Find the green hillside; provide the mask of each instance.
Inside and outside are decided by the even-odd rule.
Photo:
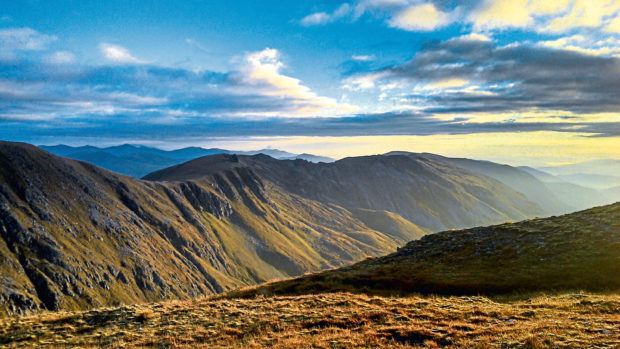
[[[320,292],[349,292],[385,295],[402,295],[416,292],[440,294],[498,294],[524,292],[570,290],[607,291],[620,291],[620,203],[562,216],[529,220],[523,222],[432,234],[407,244],[396,253],[381,258],[370,258],[351,266],[264,285],[236,292],[232,296],[308,294]]]
[[[86,163],[61,158],[26,144],[2,142],[0,148],[0,245],[1,256],[0,314],[4,315],[44,309],[85,309],[99,306],[169,299],[183,299],[216,293],[273,279],[285,278],[359,261],[369,255],[380,255],[395,251],[403,239],[416,239],[419,233],[391,229],[385,233],[370,228],[344,208],[333,204],[325,204],[298,196],[260,178],[248,168],[237,168],[199,179],[166,183],[138,180],[109,172]],[[394,215],[395,222],[394,227],[402,226],[402,218]]]

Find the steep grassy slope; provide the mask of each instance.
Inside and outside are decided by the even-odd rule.
[[[473,173],[437,160],[425,157],[415,158],[401,155],[387,156],[369,156],[348,158],[331,163],[320,163],[316,164],[301,160],[289,161],[278,160],[262,155],[250,156],[237,156],[222,155],[201,158],[176,166],[152,173],[145,179],[172,181],[200,178],[223,170],[237,168],[248,168],[264,179],[300,196],[320,202],[337,204],[348,209],[366,209],[393,212],[418,225],[434,231],[455,228],[497,223],[543,215],[545,211],[516,191],[493,179],[478,173]]]
[[[409,297],[405,298],[383,297],[339,293],[308,296],[221,300],[205,299],[193,301],[156,303],[72,313],[62,312],[0,320],[0,346],[23,348],[42,347],[147,347],[170,348],[327,348],[436,348],[440,347],[478,349],[491,348],[617,348],[620,344],[620,295],[571,294],[558,296],[541,296],[524,300],[505,302],[479,297]]]
[[[398,242],[402,245],[408,242],[411,236],[414,235],[416,240],[432,232],[416,225],[396,214],[388,211],[382,211],[363,209],[353,209],[352,212],[354,217],[362,222],[372,229],[383,232]]]
[[[306,294],[320,292],[361,292],[387,295],[417,292],[451,294],[492,294],[531,291],[563,290],[620,291],[620,203],[557,217],[530,220],[517,223],[445,232],[428,235],[417,241],[410,242],[396,253],[381,258],[371,258],[351,266],[239,291],[233,295],[239,296],[296,294]]]
[[[379,255],[395,250],[404,238],[413,239],[419,236],[417,231],[410,233],[391,229],[384,234],[370,228],[341,207],[305,199],[261,179],[248,168],[237,168],[219,172],[208,178],[168,183],[141,181],[109,172],[88,164],[57,157],[30,145],[0,142],[0,315],[38,309],[78,309],[104,305],[194,297],[277,278],[287,277],[353,262],[369,255]],[[403,218],[395,217],[397,227]]]

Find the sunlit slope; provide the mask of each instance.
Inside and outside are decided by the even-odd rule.
[[[332,293],[294,297],[259,297],[248,299],[204,299],[143,304],[75,312],[50,312],[34,316],[14,317],[0,321],[0,346],[15,348],[51,347],[70,348],[146,347],[201,348],[276,348],[285,349],[316,348],[523,348],[616,348],[620,343],[620,295],[571,294],[535,297],[505,302],[478,296],[464,297],[383,297],[344,293]]]
[[[379,255],[395,251],[405,235],[412,239],[419,236],[417,232],[381,232],[371,229],[341,206],[320,203],[292,194],[277,186],[262,180],[249,169],[231,169],[208,178],[167,183],[137,180],[109,172],[88,164],[58,157],[26,144],[2,142],[0,146],[0,274],[0,314],[40,309],[81,309],[96,306],[192,297],[224,291],[232,288],[355,262],[369,255]]]
[[[299,294],[344,291],[386,295],[418,292],[448,294],[491,294],[530,291],[580,290],[599,291],[608,290],[615,291],[620,290],[620,203],[557,217],[530,220],[517,223],[445,232],[428,235],[417,241],[410,242],[396,253],[383,257],[369,259],[351,266],[265,285],[249,290],[238,291],[234,296]]]
[[[261,178],[300,196],[320,202],[337,204],[348,209],[363,209],[394,212],[419,226],[435,231],[499,223],[511,220],[520,220],[546,214],[541,207],[525,198],[522,194],[504,184],[480,173],[471,172],[428,157],[415,158],[403,155],[385,156],[366,156],[342,159],[333,163],[320,163],[316,164],[301,160],[289,161],[277,160],[264,155],[248,156],[236,156],[222,155],[201,158],[147,175],[145,179],[173,181],[200,178],[226,169],[249,168]]]
[[[422,228],[416,225],[396,214],[388,211],[382,211],[363,209],[353,209],[352,212],[354,217],[373,229],[380,231],[394,239],[402,245],[408,242],[411,236],[413,236],[418,239],[431,232],[427,229]]]

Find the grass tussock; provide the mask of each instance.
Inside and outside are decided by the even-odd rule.
[[[569,294],[552,296],[542,296],[517,301],[499,302],[483,297],[383,297],[344,293],[306,296],[241,299],[212,298],[193,301],[178,301],[101,309],[83,312],[58,312],[0,320],[0,346],[11,348],[24,347],[108,347],[216,348],[221,347],[250,348],[347,348],[390,347],[523,348],[592,347],[611,348],[620,346],[620,295]]]

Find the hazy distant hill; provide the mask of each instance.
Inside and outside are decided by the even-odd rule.
[[[396,253],[383,257],[369,259],[351,266],[264,285],[235,293],[232,296],[310,294],[320,292],[347,292],[390,295],[418,292],[448,294],[486,294],[509,293],[521,291],[550,291],[569,290],[620,291],[620,203],[562,216],[456,231],[449,231],[428,235],[419,240],[410,242]]]
[[[204,156],[219,154],[235,154],[250,155],[263,154],[280,159],[302,159],[312,162],[333,162],[331,158],[307,154],[296,154],[276,149],[264,149],[252,151],[234,151],[217,148],[188,147],[169,151],[140,145],[124,144],[103,148],[89,146],[73,147],[65,145],[47,146],[40,146],[40,148],[57,155],[88,162],[108,170],[138,178],[142,177],[154,171]]]
[[[615,201],[620,201],[620,186],[615,187],[611,188],[605,190],[604,193],[610,200]]]
[[[229,168],[199,179],[165,183],[138,180],[110,172],[86,163],[58,157],[33,146],[19,143],[0,142],[0,315],[38,309],[74,309],[116,304],[194,297],[277,278],[288,277],[354,262],[370,255],[378,255],[393,251],[400,245],[423,234],[424,230],[394,214],[384,214],[381,220],[368,220],[377,229],[385,227],[387,231],[381,232],[369,227],[349,211],[337,205],[318,202],[294,194],[260,177],[250,168]]]
[[[574,164],[540,167],[540,170],[556,175],[566,175],[582,173],[596,174],[601,175],[618,176],[620,173],[620,160],[608,159],[610,160],[596,160],[583,162]]]
[[[550,189],[557,198],[569,205],[577,209],[584,209],[605,204],[612,203],[620,199],[614,200],[608,193],[591,188],[582,186],[566,181],[561,178],[539,170],[529,167],[518,167],[521,169],[533,175],[545,184]]]
[[[144,179],[172,181],[195,179],[221,171],[239,168],[249,168],[260,177],[300,196],[321,202],[337,204],[349,209],[359,208],[394,212],[418,225],[435,231],[445,229],[503,222],[509,220],[516,220],[546,214],[540,207],[509,187],[485,175],[464,170],[431,157],[413,157],[400,155],[386,156],[368,156],[347,158],[331,163],[312,163],[301,160],[278,160],[263,155],[251,156],[230,156],[220,155],[197,159],[150,174]]]
[[[574,164],[557,166],[541,167],[540,170],[550,173],[568,182],[574,183],[583,186],[600,190],[604,190],[616,186],[620,186],[620,160],[595,160]]]
[[[587,173],[575,173],[577,174],[558,175],[558,177],[568,182],[576,183],[577,184],[588,187],[601,190],[620,185],[620,176],[607,175]]]
[[[290,157],[280,158],[282,160],[291,160],[300,159],[315,163],[322,162],[328,163],[333,161],[334,163],[335,159],[327,157],[321,156],[312,155],[312,154],[303,153],[298,155]]]

